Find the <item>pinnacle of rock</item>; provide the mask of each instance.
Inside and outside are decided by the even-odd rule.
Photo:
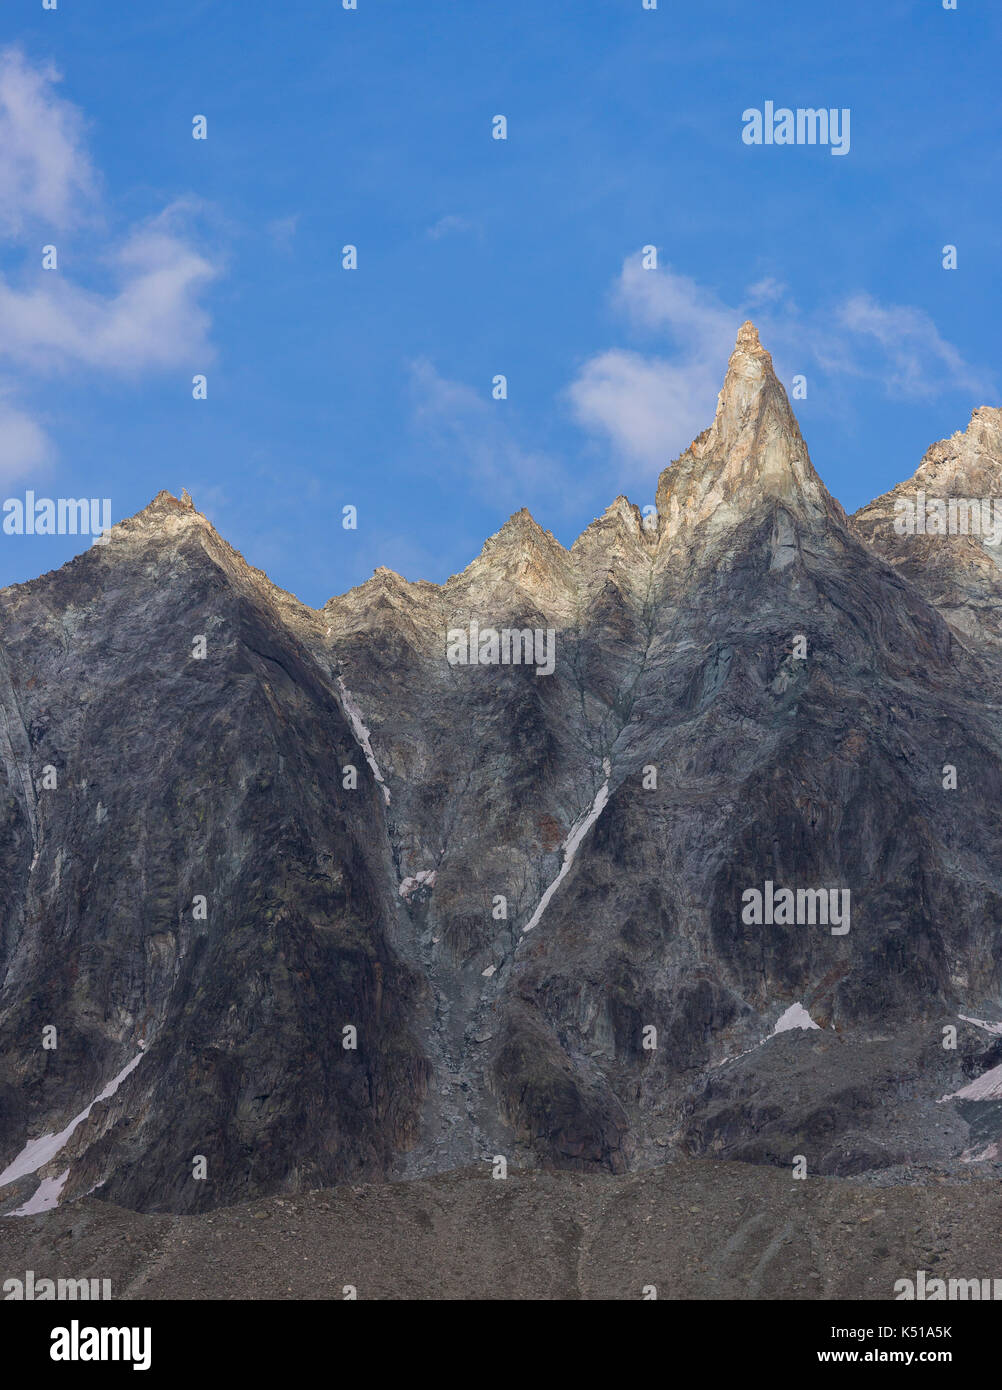
[[[786,395],[775,373],[771,356],[761,345],[757,331],[751,322],[745,322],[739,329],[720,394],[712,429],[716,430],[723,444],[732,440],[740,429],[748,423],[747,416],[753,409],[758,415],[772,409],[785,429],[799,431]]]
[[[755,349],[760,348],[760,342],[758,332],[754,324],[750,320],[742,323],[738,331],[736,343],[736,349]]]
[[[166,517],[177,518],[179,513],[195,513],[194,504],[186,489],[182,489],[181,498],[177,497],[167,489],[161,489],[146,506],[129,518],[123,518],[124,523],[163,521]]]
[[[558,563],[563,559],[566,553],[563,546],[550,532],[543,529],[527,509],[523,508],[511,515],[499,530],[485,541],[481,554],[475,564],[486,558],[508,553],[525,555],[531,553]]]
[[[664,534],[670,538],[681,526],[708,523],[713,530],[742,519],[763,499],[782,502],[794,512],[820,514],[844,523],[843,510],[826,490],[811,463],[792,408],[754,325],[747,320],[739,329],[711,425],[660,478],[657,491],[658,512],[668,523]]]

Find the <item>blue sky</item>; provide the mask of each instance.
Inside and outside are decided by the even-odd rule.
[[[709,422],[738,323],[752,317],[785,382],[806,375],[808,396],[794,404],[814,462],[830,489],[850,511],[913,472],[928,444],[965,426],[976,404],[999,404],[1001,107],[998,101],[1002,7],[973,0],[893,0],[804,5],[622,0],[375,0],[315,3],[208,0],[157,7],[112,0],[58,0],[58,9],[10,0],[0,43],[0,495],[111,498],[115,520],[182,486],[247,559],[312,605],[367,578],[378,564],[436,582],[461,569],[521,505],[567,544],[620,493],[650,504],[658,473]],[[741,139],[743,110],[775,105],[850,108],[851,145],[843,158],[822,146],[747,146]],[[0,536],[0,584],[34,577],[82,549],[81,537]],[[641,246],[658,246],[658,271],[640,269]],[[358,246],[358,270],[341,269],[341,247]],[[206,373],[208,399],[193,401],[191,378]],[[42,246],[57,246],[58,270],[42,270]],[[507,116],[508,140],[490,138],[494,115]],[[191,139],[193,116],[208,118],[208,140]],[[491,399],[496,373],[508,377],[508,400]],[[358,530],[342,529],[343,506],[358,507]],[[957,269],[942,268],[945,244],[957,246]]]

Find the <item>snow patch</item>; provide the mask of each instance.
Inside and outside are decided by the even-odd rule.
[[[69,1176],[70,1170],[68,1166],[63,1173],[56,1177],[42,1179],[34,1194],[23,1206],[7,1214],[12,1217],[36,1215],[55,1208],[62,1190]]]
[[[956,1099],[978,1101],[995,1101],[1002,1100],[1002,1064],[991,1069],[956,1092],[941,1097],[939,1103]],[[960,1019],[976,1026],[994,1036],[1002,1036],[1002,1023],[995,1023],[963,1015],[957,1015]],[[982,1161],[987,1157],[995,1156],[987,1152],[983,1155],[964,1161]]]
[[[361,713],[353,698],[345,685],[342,677],[337,677],[337,683],[341,694],[344,711],[350,722],[356,738],[376,781],[380,785],[386,804],[390,805],[390,793],[374,755],[371,744],[370,732],[362,721]]]
[[[28,1143],[21,1152],[0,1175],[0,1188],[36,1172],[54,1158],[66,1144],[78,1126],[86,1120],[95,1104],[111,1097],[122,1082],[140,1062],[145,1053],[141,1050],[98,1095],[58,1133],[50,1133]],[[27,1205],[29,1208],[39,1198],[43,1188],[57,1180],[41,1179],[41,1185]],[[34,1214],[25,1209],[12,1214]],[[50,1185],[46,1193],[53,1191]],[[47,1195],[43,1194],[43,1200],[47,1200]]]
[[[492,977],[496,971],[496,965],[491,965],[481,972],[482,976],[488,978]]]
[[[536,927],[555,892],[572,867],[575,855],[589,829],[598,818],[608,801],[611,766],[609,759],[603,759],[603,769],[606,779],[596,795],[592,807],[573,826],[563,845],[563,862],[556,877],[544,893],[530,920],[523,930],[523,936]]]
[[[961,1161],[965,1163],[978,1163],[988,1161],[996,1161],[1000,1159],[999,1146],[997,1143],[987,1145],[982,1151],[976,1153],[971,1150],[966,1151],[961,1157]]]
[[[772,1038],[784,1032],[798,1029],[803,1030],[816,1029],[820,1031],[820,1026],[813,1021],[804,1006],[798,1002],[787,1009],[778,1020],[772,1032],[752,1047],[725,1059],[715,1065],[714,1070],[748,1055],[762,1047]]]
[[[777,1022],[769,1037],[773,1037],[781,1033],[795,1029],[819,1029],[819,1025],[813,1021],[808,1012],[800,1002],[790,1006]]]
[[[978,1101],[993,1101],[1002,1100],[1002,1063],[986,1072],[956,1092],[942,1097],[940,1103],[956,1099]]]
[[[421,887],[429,889],[433,888],[437,874],[437,870],[420,870],[413,876],[405,877],[399,888],[399,895],[409,900]]]

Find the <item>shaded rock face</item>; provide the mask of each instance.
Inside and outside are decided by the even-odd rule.
[[[64,569],[0,595],[0,874],[0,1163],[13,1169],[0,1203],[30,1202],[40,1178],[63,1178],[61,1200],[89,1191],[139,1209],[185,1211],[357,1178],[417,1176],[504,1154],[511,1163],[618,1173],[659,1163],[670,1150],[848,1175],[990,1149],[992,1120],[978,1102],[938,1103],[990,1064],[1002,1002],[1002,731],[998,703],[1002,609],[991,548],[970,537],[899,536],[894,492],[849,519],[818,478],[768,354],[749,323],[741,328],[712,425],[661,477],[651,518],[621,497],[567,550],[521,511],[447,584],[407,583],[387,569],[316,613],[246,566],[191,506],[165,495]],[[964,434],[931,449],[911,485],[982,497],[1002,479],[1002,412],[982,408]],[[66,1127],[141,1050],[141,1060],[42,1166],[19,1173],[24,1146]],[[796,913],[754,908],[791,889]],[[779,1023],[798,1002],[817,1029]]]
[[[423,984],[389,943],[395,911],[380,802],[370,781],[345,792],[340,766],[362,760],[331,680],[253,577],[200,519],[163,495],[105,548],[96,548],[56,573],[4,594],[3,643],[8,684],[3,706],[3,968],[1,1118],[5,1161],[45,1129],[61,1129],[145,1043],[145,1055],[114,1096],[75,1133],[55,1166],[72,1169],[66,1196],[103,1181],[102,1196],[145,1209],[190,1210],[290,1183],[311,1186],[381,1170],[416,1138],[429,1065],[414,1031]],[[358,1050],[341,1047],[344,1025],[358,1028]],[[208,1160],[208,1180],[191,1179],[196,1154]],[[57,1048],[42,1049],[44,1026],[57,1027]],[[205,638],[206,659],[191,656],[197,637]]]

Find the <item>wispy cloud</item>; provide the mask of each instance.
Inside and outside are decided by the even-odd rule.
[[[271,220],[266,227],[266,232],[278,249],[286,253],[291,250],[298,227],[300,218],[298,213]]]
[[[28,223],[38,220],[60,229],[77,220],[96,195],[96,177],[83,144],[84,124],[78,109],[59,97],[55,89],[62,76],[50,65],[33,66],[18,47],[8,47],[0,52],[0,231],[17,236]]]
[[[192,229],[200,207],[194,199],[180,197],[155,216],[116,235],[104,231],[88,257],[88,228],[100,225],[103,212],[98,194],[99,182],[83,143],[84,122],[80,112],[55,91],[59,76],[51,67],[32,65],[18,48],[0,50],[0,238],[15,246],[22,244],[29,226],[43,235],[74,229],[75,262],[98,283],[111,279],[111,289],[95,289],[60,269],[44,270],[39,259],[14,282],[0,275],[0,357],[8,363],[9,375],[0,384],[0,476],[10,479],[50,462],[55,452],[41,425],[11,396],[26,397],[42,378],[76,369],[133,378],[142,373],[190,365],[193,373],[211,359],[210,318],[199,297],[219,268],[196,246]]]
[[[988,375],[973,368],[953,345],[943,339],[930,315],[918,308],[899,305],[883,305],[866,293],[853,294],[839,309],[838,322],[848,336],[858,342],[867,342],[878,350],[879,370],[890,393],[915,398],[938,394],[945,389],[959,388],[983,395],[992,395],[993,387]],[[861,373],[865,370],[861,365],[850,368]]]
[[[644,269],[640,255],[625,260],[612,292],[613,302],[636,327],[665,331],[692,359],[718,355],[722,346],[733,344],[735,310],[692,279],[669,269],[651,270]]]
[[[768,276],[747,287],[740,303],[729,305],[705,287],[667,267],[647,271],[638,255],[627,258],[612,288],[612,302],[634,334],[663,339],[670,355],[653,355],[630,348],[605,349],[586,360],[566,391],[575,420],[589,433],[601,439],[616,453],[626,474],[647,479],[652,468],[665,467],[710,422],[738,325],[752,315],[782,377],[788,364],[793,372],[814,370],[836,378],[854,377],[872,380],[890,397],[904,400],[935,395],[949,389],[965,389],[981,400],[992,398],[995,388],[989,375],[966,362],[961,353],[940,334],[928,313],[916,307],[882,303],[862,291],[804,316],[784,284]]]
[[[625,478],[649,483],[652,469],[661,468],[678,455],[709,422],[741,315],[690,278],[668,270],[644,270],[639,256],[626,259],[612,292],[613,303],[635,330],[668,338],[676,349],[673,357],[646,355],[634,350],[608,349],[586,360],[567,392],[575,420],[585,429],[604,438],[620,457]]]
[[[636,481],[650,481],[652,469],[663,467],[684,448],[707,424],[720,383],[720,364],[697,360],[679,363],[615,348],[594,356],[584,365],[568,392],[575,418],[585,429],[603,436],[626,460],[624,474]]]
[[[129,377],[150,368],[161,369],[188,362],[194,367],[208,360],[208,315],[198,302],[199,291],[216,273],[212,265],[181,238],[167,229],[172,211],[131,232],[110,258],[119,287],[104,295],[77,286],[62,274],[38,271],[30,288],[14,289],[0,276],[0,356],[39,372],[78,366],[110,370]]]
[[[453,214],[447,214],[426,230],[426,235],[429,239],[436,240],[451,234],[459,234],[476,230],[476,225],[461,216]]]
[[[540,494],[540,478],[555,478],[557,471],[546,454],[521,446],[510,420],[511,405],[505,401],[496,401],[460,382],[442,376],[427,358],[410,362],[410,392],[415,426],[431,445],[438,460],[472,491],[523,505],[526,494]]]
[[[49,464],[53,453],[51,444],[43,429],[27,414],[0,397],[0,482],[6,482],[26,475]]]

